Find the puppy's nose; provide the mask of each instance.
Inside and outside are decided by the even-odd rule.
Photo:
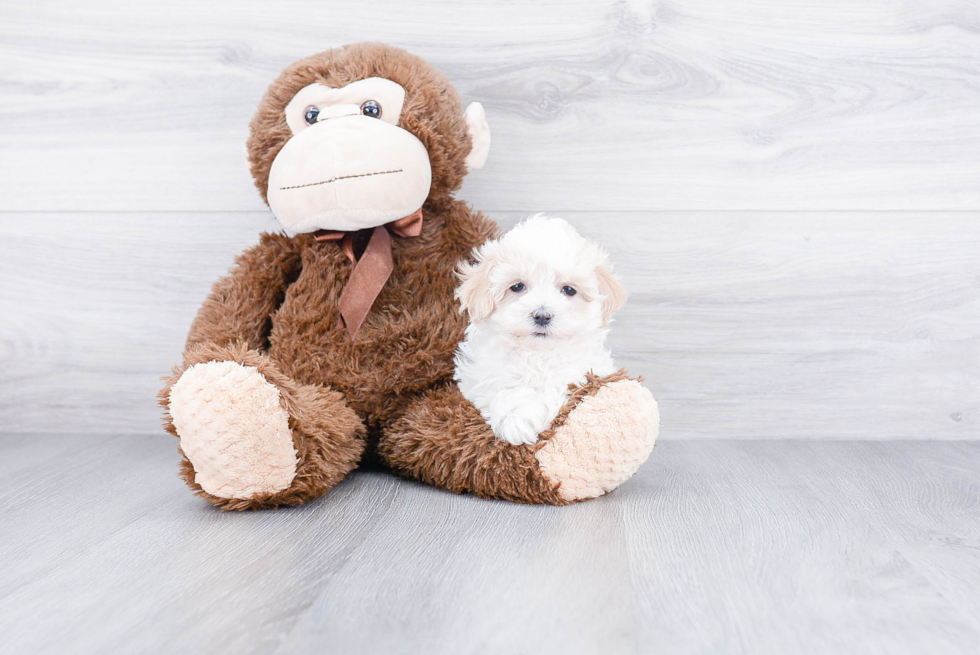
[[[544,308],[540,308],[531,313],[531,315],[536,325],[543,327],[548,325],[553,317],[553,314]]]

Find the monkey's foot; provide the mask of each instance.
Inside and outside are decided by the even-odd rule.
[[[181,449],[194,468],[196,482],[207,494],[226,499],[249,499],[256,495],[280,492],[290,487],[296,475],[297,455],[289,425],[289,416],[282,405],[279,389],[268,381],[256,368],[231,361],[210,361],[189,367],[169,391],[169,411],[180,440]]]
[[[614,489],[634,474],[650,455],[659,431],[659,407],[650,392],[637,381],[627,378],[606,383],[593,395],[587,395],[575,406],[561,425],[555,429],[546,442],[535,454],[542,474],[548,481],[558,485],[557,494],[563,501],[572,502],[599,496]]]

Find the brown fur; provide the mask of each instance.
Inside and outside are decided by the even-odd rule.
[[[290,135],[282,111],[296,92],[314,81],[338,86],[376,75],[402,84],[407,94],[399,125],[416,135],[428,150],[432,167],[432,188],[423,210],[425,224],[419,238],[393,238],[394,270],[354,341],[338,325],[338,300],[352,266],[335,242],[317,242],[309,235],[263,234],[258,244],[240,256],[230,274],[216,283],[191,327],[182,366],[175,369],[158,398],[167,409],[170,389],[185,369],[199,362],[229,360],[254,367],[280,390],[299,458],[296,480],[285,491],[244,500],[213,498],[197,485],[191,462],[183,460],[181,474],[192,489],[223,509],[242,510],[298,504],[323,494],[355,467],[370,443],[377,443],[384,460],[397,471],[450,490],[524,502],[562,504],[552,485],[543,479],[534,456],[535,447],[515,447],[496,440],[477,411],[463,399],[452,382],[454,352],[467,324],[454,298],[456,265],[475,248],[496,235],[496,225],[452,196],[465,174],[464,160],[471,146],[458,96],[445,77],[418,58],[398,49],[378,44],[361,44],[320,53],[289,66],[270,87],[252,122],[248,148],[254,182],[264,197],[271,163]],[[569,406],[601,384],[592,379],[571,401]],[[171,434],[177,434],[168,414],[164,425]]]

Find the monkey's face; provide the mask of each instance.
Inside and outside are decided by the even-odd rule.
[[[451,193],[460,183],[466,170],[483,165],[489,146],[489,131],[481,105],[474,103],[463,112],[454,91],[438,73],[408,53],[384,46],[366,44],[324,53],[294,65],[271,88],[253,123],[253,134],[249,147],[255,177],[277,219],[293,233],[307,233],[321,229],[351,231],[382,225],[410,215],[420,209],[431,193]],[[374,63],[371,74],[360,79],[347,68],[356,80],[338,85],[334,67],[371,60],[376,52],[384,53],[387,69]]]
[[[285,119],[293,135],[274,159],[270,172],[267,196],[271,209],[284,226],[300,234],[326,227],[336,230],[354,230],[383,224],[411,214],[421,207],[430,191],[431,169],[427,151],[417,137],[398,126],[406,91],[395,82],[380,78],[367,78],[336,89],[315,83],[304,88],[294,96],[285,109]]]

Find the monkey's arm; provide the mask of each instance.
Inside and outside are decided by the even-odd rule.
[[[228,275],[218,280],[199,311],[191,327],[186,346],[186,352],[205,344],[224,346],[241,343],[251,350],[263,351],[267,350],[272,314],[283,301],[287,288],[298,276],[302,267],[301,256],[290,239],[281,234],[263,234],[259,243],[236,258],[236,265]]]

